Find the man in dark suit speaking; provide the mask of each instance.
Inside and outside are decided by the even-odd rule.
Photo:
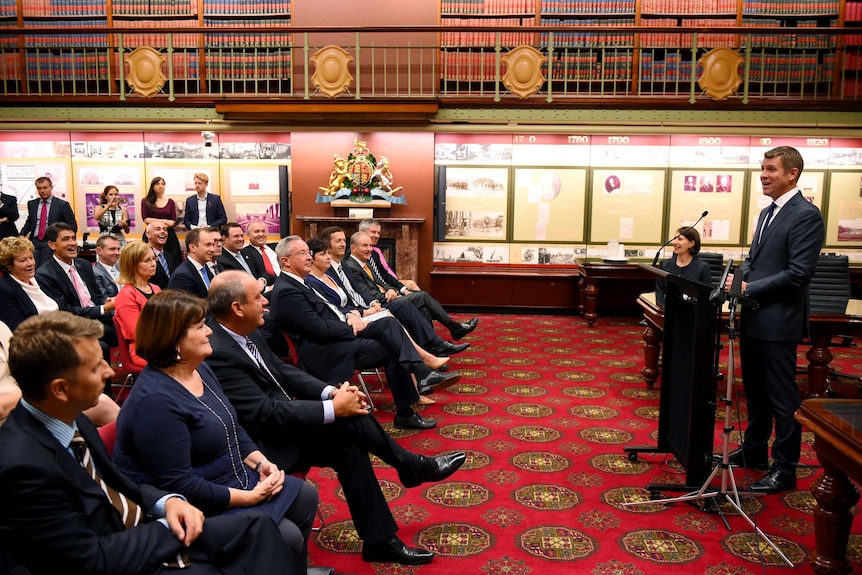
[[[420,564],[429,562],[434,554],[423,549],[407,547],[395,534],[398,529],[379,485],[369,458],[370,452],[396,469],[403,484],[407,487],[444,479],[456,471],[467,458],[463,452],[431,458],[409,452],[392,439],[368,411],[363,395],[349,384],[328,385],[307,373],[284,363],[271,352],[257,331],[264,323],[264,299],[258,282],[246,272],[224,271],[213,280],[208,296],[212,317],[206,321],[213,331],[210,337],[213,352],[206,361],[216,374],[241,423],[268,458],[288,472],[315,466],[331,467],[336,471],[358,533],[363,542],[363,558],[368,561]]]
[[[116,573],[132,574],[183,573],[190,575],[226,573],[285,573],[284,565],[290,565],[275,523],[265,514],[240,514],[204,519],[203,513],[180,497],[146,485],[136,486],[114,467],[94,425],[80,412],[95,405],[113,371],[103,359],[98,340],[103,330],[101,323],[60,311],[31,317],[19,326],[10,342],[9,367],[24,396],[0,430],[0,509],[0,540],[6,552],[34,575]],[[181,572],[174,567],[189,562]]]
[[[758,309],[743,309],[740,318],[740,356],[748,413],[748,426],[745,432],[743,445],[730,455],[730,463],[737,466],[766,467],[768,460],[768,442],[775,422],[775,439],[772,450],[773,462],[766,476],[750,486],[752,492],[775,493],[796,488],[796,470],[801,448],[801,426],[793,417],[802,400],[795,378],[798,343],[808,335],[809,306],[808,289],[825,236],[824,222],[819,210],[803,198],[798,183],[804,164],[800,153],[794,148],[783,146],[765,152],[760,179],[764,195],[772,198],[772,203],[760,213],[750,250],[741,269],[743,294],[759,302]],[[725,287],[731,286],[734,278],[730,274]]]
[[[21,230],[21,235],[29,238],[35,247],[34,255],[36,260],[36,266],[40,265],[50,257],[50,250],[45,239],[45,234],[48,227],[55,223],[62,222],[68,224],[74,232],[77,232],[77,223],[69,202],[53,196],[53,183],[48,177],[40,177],[35,180],[36,191],[39,197],[28,202],[28,215],[25,223]]]

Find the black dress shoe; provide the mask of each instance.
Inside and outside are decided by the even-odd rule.
[[[449,357],[467,349],[471,346],[469,342],[459,344],[455,344],[451,342],[443,341],[441,344],[433,348],[426,350],[433,355],[439,357]]]
[[[460,372],[456,371],[449,373],[441,373],[438,371],[432,371],[424,378],[418,382],[417,390],[420,395],[428,395],[435,391],[441,391],[459,382],[461,377]]]
[[[399,478],[401,482],[405,487],[410,488],[415,487],[423,483],[440,481],[449,477],[462,466],[466,459],[466,454],[463,452],[457,452],[452,454],[433,457],[421,456],[422,460],[419,469],[414,472],[406,472],[398,471]]]
[[[396,415],[394,419],[394,427],[401,429],[417,429],[421,430],[426,429],[430,429],[436,427],[437,423],[435,420],[424,418],[414,412],[410,417],[404,417]]]
[[[774,465],[763,478],[755,482],[748,487],[749,492],[768,494],[773,494],[785,491],[796,489],[797,484],[795,475],[782,471]]]
[[[307,575],[334,575],[335,571],[334,568],[328,567],[315,566],[307,567]]]
[[[729,454],[729,463],[735,467],[755,469],[769,469],[768,457],[766,453],[758,454],[751,452],[745,452],[742,448],[738,448]],[[717,453],[719,462],[722,458]]]
[[[430,563],[434,557],[434,553],[420,548],[412,548],[405,545],[397,536],[393,535],[388,539],[382,542],[373,544],[363,543],[362,555],[362,559],[367,562],[389,562],[407,565],[420,565]]]
[[[455,340],[459,340],[475,330],[478,324],[478,319],[474,317],[467,322],[459,323],[454,328],[450,328],[451,337]]]

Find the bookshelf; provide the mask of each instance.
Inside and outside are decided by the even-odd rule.
[[[843,56],[844,60],[841,68],[844,72],[841,78],[839,87],[844,95],[858,97],[862,96],[862,0],[848,0],[845,5],[844,22],[845,27],[859,29],[859,33],[845,37]]]
[[[60,82],[71,91],[87,86],[87,92],[93,92],[93,82],[105,87],[122,82],[125,68],[119,48],[125,53],[141,46],[150,46],[163,52],[171,52],[174,79],[179,90],[191,93],[205,91],[203,81],[210,81],[210,91],[218,90],[219,82],[230,81],[235,91],[237,82],[258,83],[277,79],[283,88],[291,69],[290,0],[65,0],[0,0],[0,27],[103,28],[134,29],[134,32],[80,34],[57,36],[49,34],[26,34],[21,40],[12,36],[3,38],[0,49],[12,47],[1,52],[0,71],[5,81],[18,81],[27,70],[27,77],[39,78],[29,86],[31,92],[40,93],[44,83]],[[211,27],[248,29],[248,35],[205,33]],[[257,29],[264,26],[285,27],[285,33],[258,33]],[[198,28],[201,32],[168,34],[170,28]]]
[[[800,27],[833,28],[850,21],[862,25],[862,0],[441,0],[440,24],[495,27],[536,24],[555,28],[530,41],[529,34],[513,33],[499,37],[503,53],[520,44],[534,45],[552,56],[546,75],[559,90],[581,93],[592,91],[594,84],[617,85],[623,90],[671,94],[698,77],[697,59],[710,48],[725,46],[752,51],[751,77],[764,93],[771,93],[777,83],[798,82],[801,90],[830,90],[836,77],[838,48],[828,34],[809,36],[781,34],[779,29]],[[496,34],[471,31],[445,33],[442,38],[441,81],[444,88],[449,85],[486,87],[494,77]],[[692,55],[693,33],[626,32],[627,27],[727,27],[727,33],[706,33],[697,35],[696,53]],[[845,56],[858,72],[841,82],[852,89],[861,90],[862,33],[858,39],[849,41]],[[745,27],[776,27],[776,33],[745,34]],[[591,26],[609,27],[611,31],[587,30]]]

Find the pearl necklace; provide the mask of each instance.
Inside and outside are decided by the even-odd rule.
[[[214,393],[206,381],[195,372],[198,376],[206,389],[218,400],[228,417],[233,431],[234,443],[236,447],[237,457],[239,458],[241,465],[237,465],[233,452],[230,439],[230,433],[227,425],[221,416],[212,409],[203,399],[192,394],[198,402],[214,415],[222,424],[226,435],[227,445],[233,472],[238,482],[242,489],[247,490],[250,484],[250,478],[246,467],[242,462],[242,458],[235,421],[228,408],[218,395]],[[238,467],[243,471],[244,482],[237,471]]]

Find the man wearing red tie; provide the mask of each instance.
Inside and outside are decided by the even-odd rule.
[[[45,236],[47,228],[54,223],[63,222],[69,225],[73,232],[77,232],[77,223],[69,202],[53,196],[53,183],[49,178],[45,177],[36,178],[35,185],[38,197],[28,202],[28,217],[21,231],[21,236],[29,237],[35,248],[34,254],[37,267],[45,262],[51,255]]]
[[[241,252],[255,262],[259,269],[266,270],[264,276],[267,281],[267,285],[273,285],[276,278],[281,272],[280,265],[274,251],[267,244],[267,226],[263,222],[257,221],[252,221],[247,226],[246,231],[250,245],[242,249]]]

